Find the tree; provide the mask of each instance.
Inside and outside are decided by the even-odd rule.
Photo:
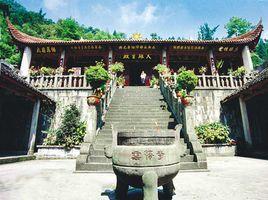
[[[260,39],[260,40],[256,48],[256,52],[259,56],[261,59],[266,60],[268,59],[268,55],[267,48],[268,47],[265,43],[263,39]]]
[[[228,38],[234,36],[238,36],[247,32],[251,29],[253,28],[252,24],[245,19],[233,16],[225,26],[225,28],[227,31],[227,36]]]
[[[253,67],[256,68],[260,66],[264,63],[264,60],[260,58],[258,54],[254,52],[252,53],[251,54],[252,61],[253,63]]]
[[[205,25],[200,26],[198,33],[198,40],[213,40],[214,38],[213,36],[217,30],[219,26],[220,25],[215,26],[214,28],[210,28],[208,24],[208,23],[203,24]]]
[[[156,34],[158,33],[151,33],[150,35],[152,40],[163,39],[161,37]]]

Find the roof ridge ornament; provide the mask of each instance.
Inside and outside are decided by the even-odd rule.
[[[135,40],[142,40],[143,38],[142,34],[137,32],[135,33],[133,33],[130,38],[130,39]]]

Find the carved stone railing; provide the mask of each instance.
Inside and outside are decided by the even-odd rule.
[[[247,81],[249,79],[247,76],[239,77],[235,77],[231,75],[227,76],[223,75],[214,75],[216,76],[210,75],[198,75],[198,84],[196,88],[197,89],[216,88],[221,89],[236,89],[243,86]]]
[[[192,155],[193,153],[195,161],[196,162],[197,162],[199,168],[202,169],[206,169],[207,167],[207,162],[205,153],[203,152],[201,144],[198,139],[194,129],[194,115],[193,108],[189,105],[190,106],[185,106],[181,103],[180,99],[178,99],[174,90],[170,86],[163,78],[164,77],[160,77],[159,84],[160,82],[160,89],[169,107],[175,118],[178,123],[183,125],[182,132],[184,136],[185,141],[190,149]]]
[[[235,77],[231,75],[228,76],[224,75],[206,75],[202,74],[204,75],[197,75],[198,79],[198,81],[197,85],[195,89],[236,89],[242,87],[250,78],[249,76],[237,77]],[[177,75],[175,74],[170,76],[173,81],[169,84],[172,85],[176,84],[176,79]],[[162,77],[166,77],[165,75]]]
[[[40,75],[42,76],[32,76],[28,77],[28,80],[31,85],[39,89],[91,89],[91,86],[87,83],[85,75],[56,75],[46,76]]]

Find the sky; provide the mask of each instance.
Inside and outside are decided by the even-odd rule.
[[[112,32],[114,30],[126,33],[128,37],[137,32],[142,34],[145,37],[150,38],[150,33],[156,33],[163,38],[167,38],[172,36],[176,37],[183,37],[189,39],[196,39],[199,27],[206,22],[212,27],[219,25],[220,26],[214,37],[222,38],[227,36],[224,26],[232,16],[244,17],[254,25],[262,18],[264,27],[263,37],[268,38],[268,17],[268,0],[138,0],[134,1],[126,0],[16,0],[28,10],[38,11],[42,8],[46,15],[46,17],[56,21],[61,18],[73,17],[81,24]]]

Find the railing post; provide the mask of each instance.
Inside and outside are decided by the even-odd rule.
[[[84,73],[83,78],[83,87],[86,88],[87,86],[86,79],[86,75]]]
[[[217,87],[221,87],[219,75],[217,72],[216,77]]]
[[[39,87],[42,88],[43,87],[44,79],[44,75],[41,75],[40,83]]]
[[[206,78],[204,73],[203,72],[202,77],[203,87],[207,87]]]
[[[54,79],[54,83],[53,87],[56,88],[57,88],[58,79],[58,75],[56,74],[55,73]]]
[[[72,86],[72,75],[69,75],[68,80],[68,87],[71,88]]]
[[[234,82],[232,74],[230,72],[230,87],[233,88],[234,88],[234,83],[233,80]]]

